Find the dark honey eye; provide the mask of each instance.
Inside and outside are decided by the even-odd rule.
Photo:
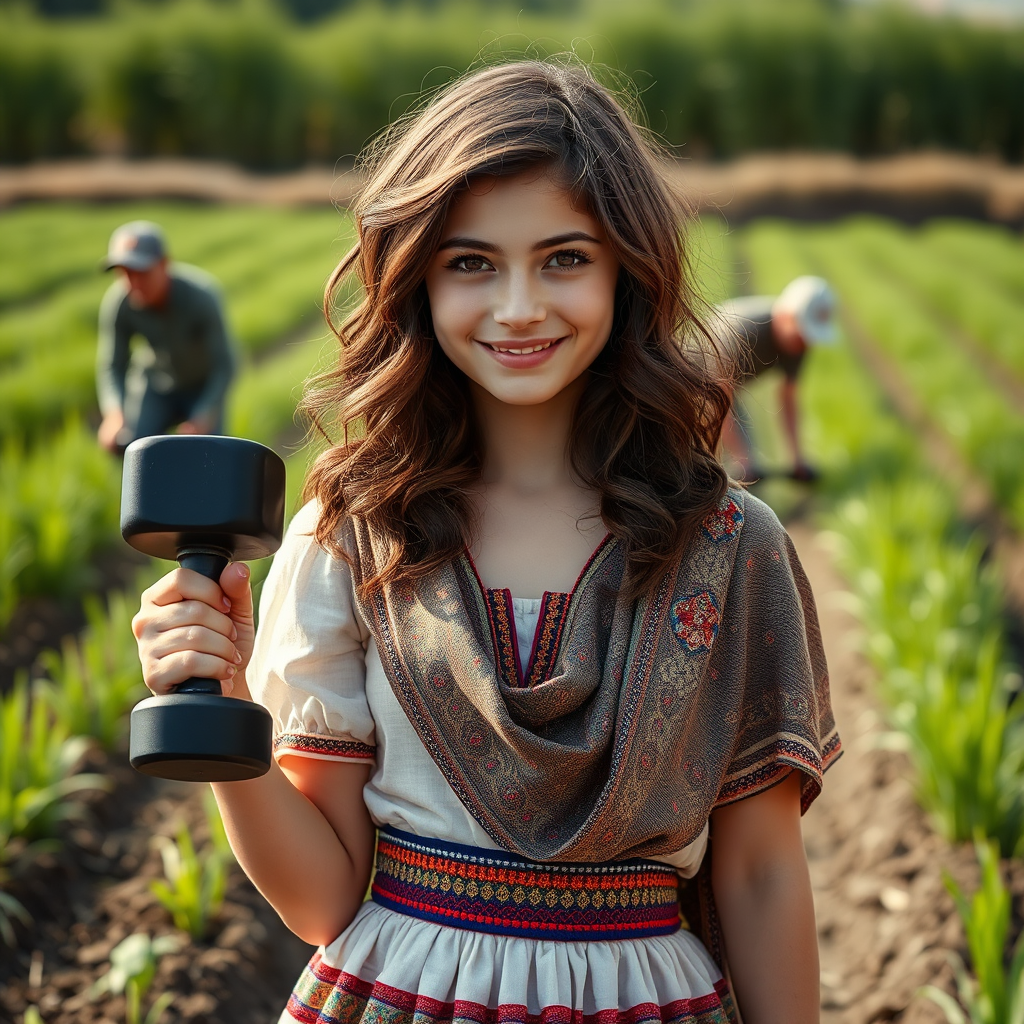
[[[447,262],[446,267],[455,271],[465,273],[475,273],[487,269],[490,265],[488,260],[482,256],[478,255],[455,255]]]
[[[587,253],[576,250],[563,250],[552,255],[547,265],[563,269],[567,269],[591,263],[592,261],[590,257]]]

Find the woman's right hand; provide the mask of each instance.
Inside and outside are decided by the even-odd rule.
[[[196,572],[179,568],[169,573],[143,593],[140,608],[132,623],[146,685],[155,694],[166,694],[179,684],[192,677],[221,680],[224,695],[231,694],[237,679],[244,680],[244,672],[252,653],[255,630],[248,566],[239,562],[229,564],[221,574],[220,585]]]

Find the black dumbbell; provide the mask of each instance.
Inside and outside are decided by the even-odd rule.
[[[258,559],[276,552],[282,539],[286,468],[280,457],[267,447],[248,440],[219,436],[177,435],[146,437],[133,442],[125,450],[120,528],[127,543],[148,555],[175,560],[217,582],[228,561]],[[139,772],[163,778],[190,781],[236,781],[264,775],[271,763],[272,719],[259,704],[222,695],[219,680],[193,678],[179,685],[172,694],[147,697],[132,710],[130,729],[130,762]]]

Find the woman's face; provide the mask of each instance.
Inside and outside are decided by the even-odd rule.
[[[444,353],[469,379],[499,400],[512,405],[536,405],[551,399],[581,378],[608,341],[613,321],[615,288],[619,267],[600,222],[587,212],[573,207],[565,190],[545,172],[531,171],[516,176],[482,179],[454,203],[445,223],[441,244],[427,273],[426,284],[435,334]]]

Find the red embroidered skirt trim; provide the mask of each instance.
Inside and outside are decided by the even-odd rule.
[[[668,865],[640,860],[595,864],[541,863],[526,861],[500,850],[491,850],[419,837],[387,827],[379,833],[372,899],[385,907],[410,916],[455,927],[501,935],[569,941],[632,939],[675,933],[681,926],[677,872]]]
[[[288,1002],[286,1014],[302,1024],[364,1024],[369,1021],[391,1024],[548,1024],[646,1024],[658,1021],[667,1024],[730,1024],[732,1003],[728,985],[724,980],[717,981],[714,992],[694,998],[675,1000],[662,1006],[647,1002],[624,1010],[609,1009],[587,1014],[566,1006],[547,1006],[538,1013],[531,1013],[522,1004],[506,1004],[491,1008],[465,1000],[447,1003],[378,983],[365,981],[324,964],[318,952],[310,961]]]

